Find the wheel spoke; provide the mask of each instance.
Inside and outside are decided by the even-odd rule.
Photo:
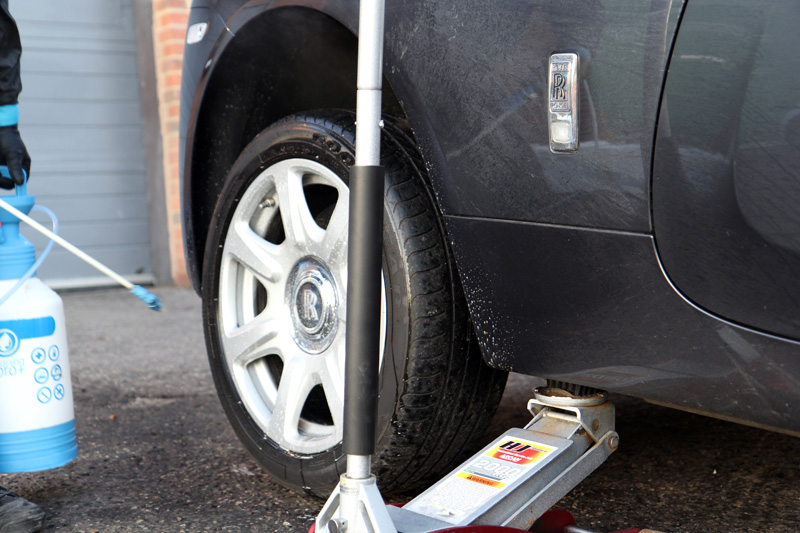
[[[287,241],[292,243],[304,252],[308,252],[317,243],[321,241],[324,235],[324,230],[317,225],[309,209],[303,188],[303,177],[306,171],[302,166],[285,162],[275,166],[275,182],[281,214]]]
[[[349,206],[349,195],[340,193],[338,200],[329,222],[319,249],[319,256],[334,270],[339,270],[346,271],[346,264],[348,244]]]
[[[315,371],[312,357],[296,356],[284,361],[284,365],[276,400],[269,422],[268,432],[272,438],[277,440],[284,446],[291,443],[293,449],[296,449],[299,437],[298,430],[301,412],[312,389],[319,381],[319,374]]]
[[[265,240],[251,230],[247,221],[241,220],[232,224],[225,243],[225,252],[232,257],[239,263],[254,274],[265,287],[277,287],[278,283],[284,278],[289,267],[286,254],[281,254],[280,247]]]
[[[283,331],[282,322],[279,318],[259,316],[242,326],[234,328],[224,333],[223,343],[227,362],[232,369],[243,369],[254,360],[270,353],[280,354],[285,348],[286,343],[293,342]]]
[[[325,358],[325,365],[320,374],[320,380],[324,390],[329,410],[333,420],[334,425],[337,429],[337,432],[343,432],[344,392],[344,342],[340,342],[331,349],[331,353]]]

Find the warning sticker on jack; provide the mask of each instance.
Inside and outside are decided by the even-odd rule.
[[[528,465],[539,461],[555,449],[554,447],[514,438],[506,441],[494,447],[487,455],[508,462],[521,465]]]
[[[458,524],[474,511],[487,503],[504,489],[529,472],[536,469],[537,464],[558,449],[555,447],[510,436],[496,440],[496,444],[460,469],[454,472],[406,505],[405,509],[454,524]]]
[[[555,447],[516,438],[511,439],[501,439],[498,444],[469,464],[457,475],[461,478],[498,488],[502,488],[511,483],[528,471],[536,463],[542,460],[555,449]]]

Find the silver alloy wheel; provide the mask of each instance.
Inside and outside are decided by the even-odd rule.
[[[262,171],[249,186],[236,208],[224,241],[220,272],[218,313],[224,362],[246,409],[266,435],[280,447],[297,454],[314,454],[330,449],[342,441],[347,268],[347,240],[349,189],[339,176],[323,165],[306,159],[287,159],[279,162]],[[335,201],[326,224],[313,212],[309,201],[310,195],[324,188],[335,189]],[[381,359],[386,327],[385,281],[382,293]],[[280,237],[269,237],[278,226]]]

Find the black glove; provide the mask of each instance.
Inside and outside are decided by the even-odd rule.
[[[0,176],[0,188],[7,189],[14,189],[14,184],[21,185],[25,182],[23,168],[30,178],[31,159],[21,138],[17,125],[0,127],[0,165],[5,165],[8,167],[12,180]]]

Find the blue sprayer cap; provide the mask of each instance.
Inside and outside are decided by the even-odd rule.
[[[36,258],[33,244],[20,234],[19,227],[20,219],[4,209],[0,208],[0,259],[0,280],[17,279],[25,275],[35,262]],[[34,205],[34,196],[26,194],[26,183],[15,186],[15,195],[2,197],[4,201],[25,214],[29,214]],[[7,167],[0,165],[0,175],[10,178]]]

